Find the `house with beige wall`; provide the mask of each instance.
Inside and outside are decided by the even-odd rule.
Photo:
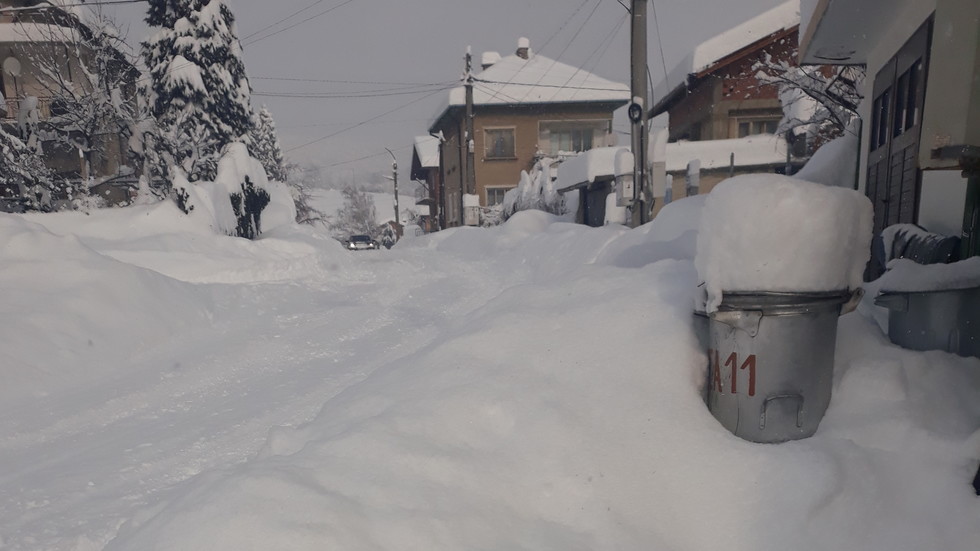
[[[629,86],[607,80],[588,71],[534,53],[527,39],[520,39],[515,54],[503,57],[493,52],[482,54],[482,70],[473,76],[473,137],[468,148],[466,137],[466,96],[464,86],[452,89],[429,129],[430,134],[439,136],[440,173],[443,193],[440,198],[445,227],[462,225],[463,194],[476,195],[482,208],[503,202],[504,193],[517,186],[522,171],[529,170],[540,157],[576,153],[615,144],[616,139],[612,132],[613,111],[627,103],[630,97]],[[473,163],[473,182],[469,190],[465,188],[464,169],[471,146]]]
[[[44,136],[50,120],[65,114],[68,103],[58,96],[63,86],[74,86],[78,90],[88,90],[92,84],[84,74],[86,67],[94,63],[90,52],[82,45],[90,30],[85,20],[87,7],[74,4],[61,8],[57,2],[41,2],[37,0],[0,0],[0,22],[0,90],[3,100],[0,122],[9,133],[22,137],[24,118],[36,118],[40,136]],[[43,138],[41,145],[44,161],[58,177],[71,181],[89,181],[113,203],[125,199],[125,191],[104,182],[120,174],[120,169],[127,164],[127,137],[120,128],[107,128],[94,136],[91,150],[84,152],[61,141]],[[122,78],[110,84],[122,101],[135,101],[135,88],[138,72],[121,53],[112,62]],[[43,79],[40,75],[53,66],[58,67],[58,74]]]

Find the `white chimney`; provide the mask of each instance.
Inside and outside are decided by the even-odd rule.
[[[518,41],[518,45],[516,55],[521,58],[527,60],[532,54],[530,47],[530,40],[525,37],[521,37]]]
[[[481,66],[483,70],[485,70],[492,66],[502,58],[499,52],[491,51],[487,52],[483,52],[481,58]]]

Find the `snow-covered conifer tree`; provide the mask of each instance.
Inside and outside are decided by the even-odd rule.
[[[356,186],[350,185],[343,190],[344,204],[342,208],[338,210],[335,218],[329,226],[335,238],[344,239],[352,235],[365,235],[376,236],[378,232],[378,225],[376,219],[376,210],[372,197]]]
[[[270,111],[264,105],[255,117],[254,123],[250,132],[248,145],[251,156],[261,162],[269,179],[274,181],[285,182],[287,178],[287,172],[284,163],[283,155],[277,134],[274,121]]]
[[[156,146],[164,151],[164,162],[181,168],[191,182],[213,179],[224,147],[231,142],[243,140],[252,125],[249,85],[242,58],[242,51],[232,13],[222,0],[149,0],[147,24],[161,24],[161,29],[143,44],[143,56],[150,73],[149,96],[151,114],[156,118],[160,131]]]

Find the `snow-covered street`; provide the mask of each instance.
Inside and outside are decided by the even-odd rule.
[[[129,209],[0,218],[3,247],[2,365],[5,383],[0,391],[0,548],[14,550],[281,549],[710,549],[724,543],[734,549],[969,549],[980,535],[978,502],[969,484],[980,450],[980,361],[937,352],[913,353],[890,345],[874,323],[858,312],[841,318],[833,401],[816,437],[780,445],[751,444],[734,437],[713,420],[702,399],[705,358],[690,315],[696,277],[693,264],[700,199],[673,203],[656,221],[636,230],[576,226],[539,212],[524,212],[497,229],[463,228],[403,241],[390,251],[347,252],[318,229],[283,227],[252,243],[189,226],[171,203]]]

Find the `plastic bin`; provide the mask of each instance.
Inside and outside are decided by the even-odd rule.
[[[831,396],[838,316],[853,310],[862,295],[858,292],[806,293],[779,293],[773,292],[725,293],[718,310],[709,314],[709,361],[707,401],[711,413],[725,427],[737,436],[753,442],[774,443],[805,438],[814,434],[829,404]]]
[[[918,351],[941,350],[963,356],[980,357],[980,286],[971,288],[916,292],[883,292],[875,298],[875,304],[887,308],[889,312],[888,334],[890,341],[904,348]]]

